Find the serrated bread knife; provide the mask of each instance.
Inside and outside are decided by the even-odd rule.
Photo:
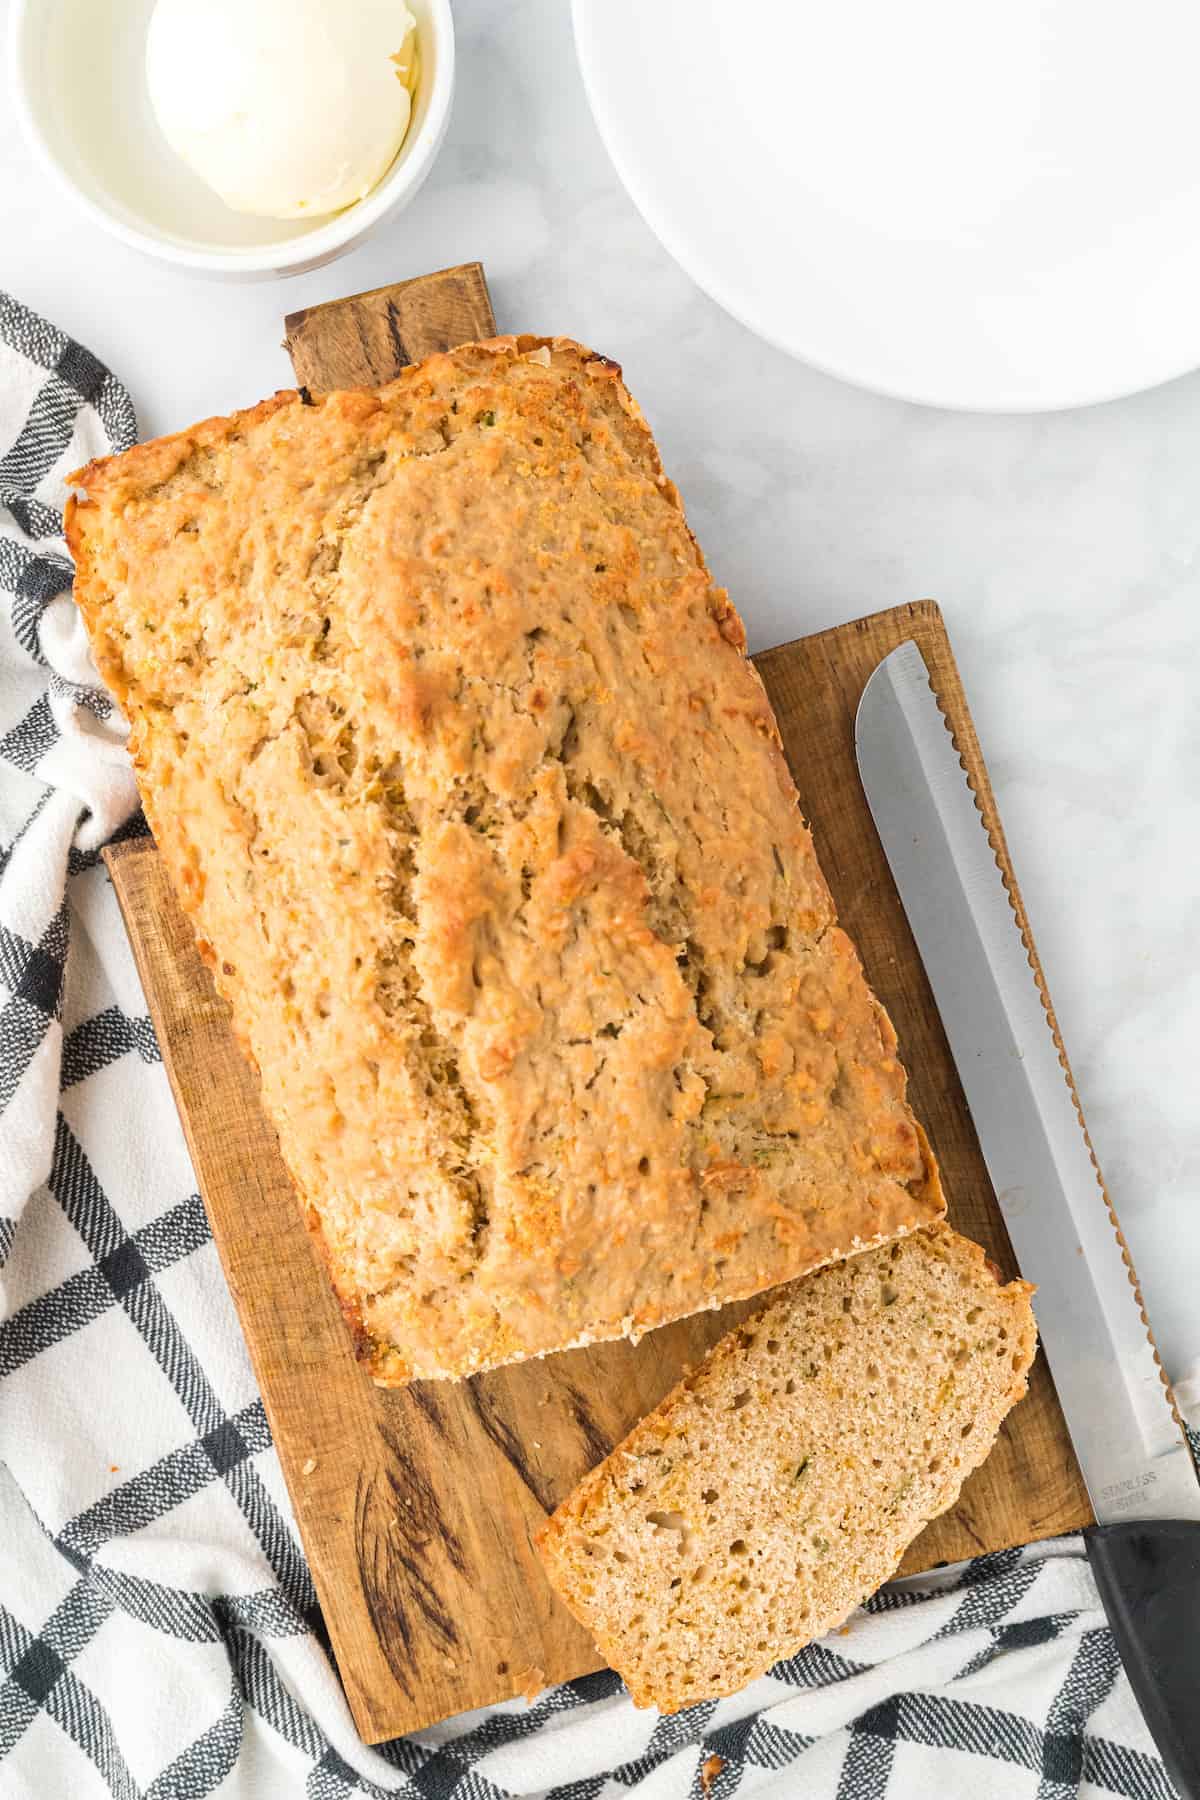
[[[1040,1335],[1097,1521],[1083,1535],[1102,1600],[1135,1693],[1168,1772],[1185,1800],[1200,1800],[1200,1485],[1147,1329],[1132,1269],[1093,1159],[1024,938],[979,810],[917,644],[907,641],[881,662],[864,689],[856,719],[856,757],[866,796],[934,995],[1021,1273],[1038,1287],[1035,1306]]]

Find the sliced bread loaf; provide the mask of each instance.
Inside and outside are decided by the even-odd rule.
[[[766,1289],[942,1216],[944,1203],[932,1155],[908,1107],[895,1037],[833,912],[768,701],[725,592],[714,586],[642,417],[611,362],[565,339],[508,338],[432,357],[378,392],[288,395],[88,467],[67,517],[79,599],[100,668],[131,722],[130,750],[161,855],[223,995],[365,1363],[381,1385],[451,1377],[593,1341],[623,1337]]]
[[[1003,1284],[980,1248],[942,1225],[828,1268],[784,1288],[713,1351],[567,1498],[540,1532],[539,1548],[551,1582],[625,1681],[636,1703],[670,1711],[735,1690],[838,1624],[891,1574],[923,1525],[955,1501],[964,1478],[987,1456],[1006,1413],[1025,1391],[1037,1341],[1028,1283]]]

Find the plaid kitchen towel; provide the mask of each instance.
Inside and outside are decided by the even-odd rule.
[[[119,718],[97,684],[71,600],[60,513],[66,470],[135,439],[127,394],[93,356],[12,300],[0,299],[0,950],[0,1794],[47,1800],[128,1797],[403,1795],[422,1800],[495,1800],[514,1795],[589,1800],[635,1792],[645,1800],[725,1800],[734,1793],[858,1800],[971,1793],[978,1800],[1055,1800],[1079,1793],[1168,1800],[1171,1793],[1123,1676],[1077,1538],[985,1558],[962,1570],[887,1590],[830,1640],[801,1652],[737,1698],[665,1718],[633,1709],[613,1675],[598,1674],[371,1750],[359,1744],[341,1693],[258,1395],[211,1241],[99,846],[141,826]]]

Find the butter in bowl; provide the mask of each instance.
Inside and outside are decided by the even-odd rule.
[[[15,0],[10,24],[14,99],[32,148],[92,220],[132,247],[193,272],[245,279],[299,272],[319,266],[346,251],[412,199],[431,168],[448,124],[454,81],[454,39],[449,0],[138,0],[120,7],[98,7],[89,0]]]

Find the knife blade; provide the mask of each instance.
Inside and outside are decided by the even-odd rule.
[[[1182,1793],[1200,1795],[1200,1728],[1194,1685],[1200,1662],[1200,1484],[1156,1356],[1132,1266],[1094,1160],[1034,966],[976,799],[917,644],[907,641],[880,663],[863,690],[856,719],[856,756],[867,800],[934,996],[1021,1274],[1038,1285],[1035,1307],[1041,1339],[1098,1522],[1084,1539],[1128,1672],[1165,1761]]]

